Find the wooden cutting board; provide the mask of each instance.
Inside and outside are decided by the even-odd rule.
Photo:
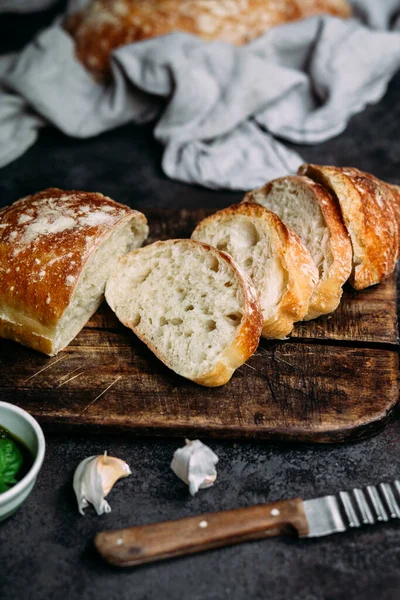
[[[315,442],[343,442],[369,436],[383,428],[393,413],[398,397],[398,340],[396,298],[396,281],[394,276],[381,284],[359,293],[347,286],[340,307],[333,315],[297,325],[288,341],[262,341],[255,355],[236,372],[228,384],[219,388],[203,388],[176,375],[156,359],[131,331],[122,327],[105,304],[66,350],[51,359],[7,340],[0,340],[0,398],[23,407],[36,417],[47,430],[101,432],[106,431],[197,437],[253,438]],[[197,221],[213,211],[200,209],[191,211],[147,211],[151,233],[150,241],[189,236]]]

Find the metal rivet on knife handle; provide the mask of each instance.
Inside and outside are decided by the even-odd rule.
[[[272,504],[255,506],[215,513],[209,513],[177,520],[138,526],[122,530],[101,532],[96,535],[94,542],[99,553],[111,564],[122,567],[132,566],[198,552],[241,542],[297,532],[301,536],[307,535],[309,529],[301,498],[276,502]]]
[[[363,524],[374,524],[375,522],[374,518],[368,505],[367,500],[364,493],[362,489],[355,488],[353,491],[359,512],[360,512]]]
[[[360,523],[353,505],[351,497],[348,492],[339,492],[339,496],[343,505],[348,521],[349,527],[359,527]]]
[[[398,504],[393,491],[390,484],[384,483],[379,484],[379,488],[389,510],[390,516],[392,518],[400,518],[400,508]]]
[[[378,521],[388,521],[388,516],[384,508],[380,498],[377,488],[374,486],[367,486],[367,492],[369,496],[370,500]]]
[[[301,499],[285,500],[269,504],[200,515],[161,523],[156,523],[115,531],[104,531],[97,534],[94,541],[98,551],[110,564],[121,567],[133,566],[158,560],[166,559],[242,542],[297,532],[299,537],[316,538],[358,527],[362,524],[373,524],[377,521],[387,521],[391,518],[400,518],[400,480],[390,483],[381,483],[377,486],[369,486],[362,489],[356,488],[351,491],[302,501]]]

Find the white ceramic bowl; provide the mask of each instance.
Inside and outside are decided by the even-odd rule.
[[[45,441],[42,429],[34,418],[26,411],[12,404],[0,401],[0,425],[4,427],[18,438],[23,441],[32,454],[33,460],[33,465],[27,474],[16,484],[8,490],[0,494],[0,521],[11,515],[24,501],[33,489],[38,474],[42,465],[45,453]]]

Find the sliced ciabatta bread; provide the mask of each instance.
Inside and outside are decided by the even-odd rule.
[[[319,275],[319,280],[312,296],[305,321],[334,311],[339,304],[342,294],[342,287],[350,275],[352,268],[352,252],[350,239],[345,228],[337,201],[330,192],[307,177],[299,176],[288,176],[271,181],[264,186],[245,195],[244,201],[256,202],[277,214],[300,238],[309,251],[318,269]]]
[[[143,215],[100,194],[76,191],[64,191],[52,188],[22,199],[0,211],[0,337],[12,339],[49,355],[54,355],[67,345],[77,334],[96,310],[103,299],[105,284],[119,257],[142,244],[148,233],[147,221]]]
[[[394,271],[398,253],[398,241],[399,233],[395,209],[393,203],[393,195],[388,186],[370,174],[362,172],[355,168],[312,165],[305,164],[300,167],[299,174],[307,176],[324,186],[335,195],[339,203],[345,225],[351,239],[353,254],[353,268],[349,281],[355,289],[360,290],[380,282]]]
[[[292,331],[294,322],[302,320],[307,313],[309,302],[318,279],[318,273],[311,257],[297,235],[286,226],[278,216],[257,204],[251,203],[242,203],[220,211],[202,221],[192,233],[192,239],[205,242],[229,253],[239,264],[252,280],[258,292],[264,320],[262,336],[268,338],[284,338]]]
[[[189,240],[170,240],[156,243],[130,253],[121,258],[106,286],[106,300],[121,322],[128,327],[170,368],[184,377],[206,386],[219,386],[228,382],[234,371],[252,355],[258,346],[263,321],[256,291],[248,278],[237,266],[229,255],[207,245]]]

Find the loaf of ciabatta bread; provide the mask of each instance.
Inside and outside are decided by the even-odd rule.
[[[242,45],[251,41],[260,36],[273,26],[318,14],[328,13],[338,17],[346,18],[351,15],[351,9],[347,0],[114,0],[92,0],[84,9],[72,15],[66,20],[65,27],[75,40],[76,46],[76,53],[80,61],[100,80],[110,72],[110,53],[121,46],[146,39],[179,31],[197,35],[207,41],[217,40]]]
[[[318,269],[319,279],[311,298],[309,308],[303,320],[309,320],[334,311],[339,304],[342,294],[342,287],[349,277],[352,269],[352,254],[351,243],[336,199],[330,191],[319,184],[304,176],[286,176],[272,181],[260,188],[245,195],[244,202],[256,202],[277,214],[300,238],[309,251]]]
[[[300,167],[299,174],[306,175],[332,192],[338,200],[345,225],[351,239],[353,256],[352,271],[349,281],[355,289],[360,290],[380,282],[393,272],[398,258],[399,238],[399,229],[394,194],[388,185],[371,175],[355,168],[313,165],[305,164]]]
[[[295,233],[286,226],[278,216],[258,204],[252,203],[241,203],[220,211],[201,221],[192,234],[191,239],[204,242],[229,253],[252,280],[259,296],[264,321],[262,333],[262,337],[283,339],[292,331],[294,322],[302,320],[308,311],[309,303],[318,279],[318,272],[309,253]]]
[[[107,302],[123,324],[128,327],[170,368],[182,376],[204,386],[220,386],[229,381],[235,369],[242,365],[255,351],[258,346],[263,320],[257,294],[251,282],[229,255],[205,244],[189,240],[170,240],[155,243],[122,256],[107,283],[105,294]]]
[[[68,191],[52,188],[24,198],[0,210],[0,337],[11,339],[50,355],[55,355],[75,337],[96,310],[104,297],[105,283],[120,257],[127,252],[142,245],[148,234],[147,222],[144,215],[101,194],[78,191]]]

